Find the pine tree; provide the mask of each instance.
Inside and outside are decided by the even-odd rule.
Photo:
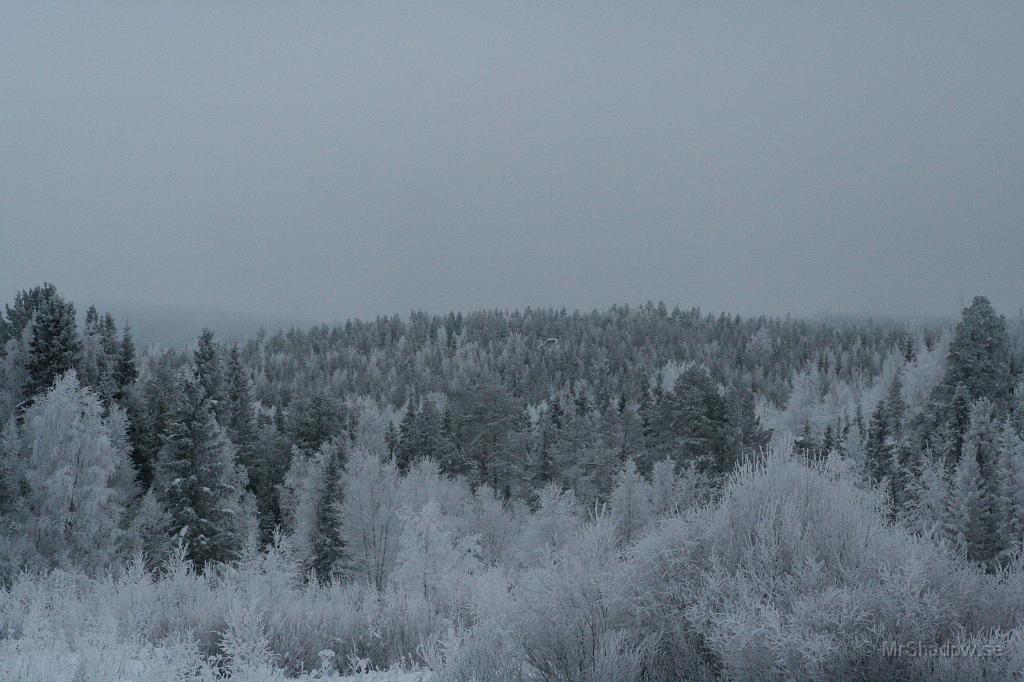
[[[224,377],[219,349],[213,339],[213,331],[204,328],[201,333],[193,357],[195,376],[212,405],[218,418],[223,419],[227,405],[224,399]]]
[[[998,478],[1001,510],[999,519],[1001,524],[1000,530],[1001,542],[1004,552],[1016,550],[1024,540],[1024,441],[1009,424],[1005,424],[1000,434]]]
[[[389,422],[386,427],[384,438],[389,458],[393,458],[397,457],[397,450],[399,446],[400,438],[398,431],[392,422]]]
[[[225,380],[226,404],[225,411],[226,421],[225,425],[233,442],[238,446],[240,451],[244,451],[251,445],[254,433],[252,391],[251,384],[241,359],[239,348],[235,344],[231,349],[229,353]]]
[[[116,398],[123,399],[127,390],[137,379],[139,374],[136,362],[136,351],[130,330],[127,326],[123,333],[122,338],[117,350],[116,366],[114,374],[118,390]]]
[[[315,508],[315,522],[311,544],[311,555],[309,559],[309,568],[313,569],[320,580],[328,580],[338,563],[344,557],[344,542],[340,534],[339,517],[341,500],[340,461],[341,454],[337,448],[328,448],[326,455],[327,460],[323,470],[323,476],[319,486],[319,493]]]
[[[343,405],[333,396],[323,390],[308,389],[292,398],[288,406],[285,426],[287,434],[297,446],[308,451],[315,451],[324,443],[329,442],[343,433],[346,421]]]
[[[401,472],[407,471],[417,456],[416,429],[417,414],[414,400],[411,396],[408,401],[407,409],[400,423],[398,431],[399,435],[398,446],[396,450],[396,462]]]
[[[948,353],[946,372],[941,387],[946,404],[950,404],[959,385],[963,384],[966,388],[969,399],[974,400],[983,397],[991,401],[998,415],[1005,415],[1013,387],[1010,344],[1005,317],[996,313],[988,299],[977,295],[969,307],[964,309],[961,321],[957,325]]]
[[[102,319],[94,305],[87,310],[79,360],[77,364],[82,384],[94,389],[108,405],[119,393],[119,387],[116,381],[118,346],[116,340],[116,325],[113,318],[108,312]]]
[[[235,450],[215,417],[212,405],[197,377],[183,382],[159,453],[155,484],[159,499],[170,514],[172,532],[187,542],[189,558],[201,567],[207,562],[222,562],[236,558],[247,536],[255,527],[251,500],[246,492],[247,474],[235,463]]]
[[[678,462],[695,461],[703,470],[718,474],[724,474],[731,470],[739,454],[735,439],[730,436],[734,430],[729,421],[729,406],[706,370],[701,367],[687,367],[676,377],[672,390],[664,393],[652,403],[648,420],[647,446],[655,457],[671,457]]]
[[[1010,418],[1012,424],[1019,435],[1024,439],[1024,379],[1017,384],[1014,393]]]
[[[81,345],[77,336],[74,305],[55,295],[44,301],[33,317],[31,338],[26,366],[28,377],[23,388],[23,397],[28,398],[49,388],[56,378],[76,366]]]
[[[19,338],[23,332],[30,324],[33,316],[50,302],[60,298],[56,288],[53,284],[47,282],[40,286],[18,292],[15,296],[13,303],[5,305],[5,313],[0,318],[0,354],[5,343],[10,340]]]
[[[956,388],[947,410],[947,419],[944,425],[944,445],[947,461],[953,468],[963,456],[964,441],[970,422],[970,415],[972,406],[968,389],[965,384],[961,383]]]
[[[974,561],[985,561],[990,558],[988,544],[988,531],[986,524],[985,492],[977,460],[973,457],[964,456],[960,461],[955,470],[951,487],[950,504],[947,513],[949,535],[964,549],[968,558]]]
[[[974,404],[971,411],[970,424],[965,440],[963,459],[970,459],[976,462],[981,492],[978,511],[979,516],[975,521],[979,534],[976,541],[976,554],[984,560],[991,560],[997,557],[1003,550],[999,529],[1003,525],[1000,516],[1002,511],[999,475],[1000,445],[1000,425],[995,416],[995,406],[986,398],[980,398]]]
[[[470,470],[470,466],[456,445],[450,412],[446,409],[443,414],[441,422],[441,450],[438,456],[441,472],[449,476],[459,476],[467,474]]]
[[[152,484],[158,453],[162,446],[162,436],[166,434],[172,411],[181,398],[179,392],[183,384],[179,379],[179,363],[177,354],[169,351],[148,358],[145,377],[136,391],[132,393],[126,404],[132,416],[131,424],[132,434],[132,458],[142,487],[146,491]]]
[[[102,346],[99,315],[95,306],[91,306],[87,309],[84,325],[81,354],[78,364],[79,380],[86,386],[95,387],[99,385],[106,359]]]
[[[873,482],[877,484],[886,479],[891,479],[895,444],[890,428],[887,409],[884,401],[882,400],[873,412],[869,423],[867,437],[865,444],[865,463],[868,475]]]

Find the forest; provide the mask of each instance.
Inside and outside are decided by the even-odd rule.
[[[187,348],[136,348],[130,328],[92,306],[82,312],[49,283],[15,293],[0,319],[0,680],[404,679],[477,681],[850,680],[1010,680],[1024,677],[1024,314],[1001,315],[983,295],[975,297],[956,320],[743,317],[651,303],[585,312],[545,309],[395,316],[268,333],[229,343],[208,329]]]

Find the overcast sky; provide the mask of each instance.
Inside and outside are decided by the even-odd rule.
[[[717,3],[578,2],[300,3],[45,3],[0,3],[0,298],[50,279],[72,300],[195,305],[280,317],[332,320],[397,312],[535,306],[586,308],[663,299],[669,304],[745,313],[877,312],[946,315],[978,292],[1012,315],[1024,299],[1024,3],[904,3],[810,4],[724,9]]]

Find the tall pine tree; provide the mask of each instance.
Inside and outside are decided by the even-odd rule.
[[[28,398],[49,388],[58,377],[76,366],[81,346],[77,335],[74,305],[55,294],[43,302],[32,319],[32,330],[26,367],[28,375],[23,390],[23,397]]]
[[[170,515],[172,532],[188,543],[188,557],[201,567],[208,561],[223,562],[237,558],[248,533],[255,530],[253,503],[246,490],[247,478],[244,469],[235,462],[235,449],[215,417],[212,404],[198,378],[191,378],[181,384],[158,458],[155,485],[159,498]]]

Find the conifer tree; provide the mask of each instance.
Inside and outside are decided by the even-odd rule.
[[[224,380],[222,364],[219,349],[213,338],[213,331],[204,328],[198,340],[196,349],[193,354],[193,360],[195,376],[212,405],[217,416],[222,419],[226,405],[224,399]]]
[[[344,406],[335,398],[324,390],[307,389],[292,398],[287,410],[286,426],[287,434],[297,446],[308,451],[315,451],[323,444],[341,435],[345,428]]]
[[[9,340],[19,338],[30,323],[34,314],[51,301],[60,299],[55,285],[47,282],[40,286],[18,292],[12,304],[6,304],[4,315],[0,316],[0,354],[4,345]]]
[[[341,463],[341,453],[338,447],[327,448],[326,455],[327,460],[323,469],[323,475],[320,483],[314,512],[315,516],[309,563],[309,567],[315,570],[319,579],[323,581],[328,579],[344,555],[344,543],[340,532],[339,519],[342,489],[340,481]]]
[[[946,372],[941,386],[946,404],[950,403],[959,385],[963,384],[971,401],[983,397],[990,400],[998,415],[1005,415],[1013,387],[1014,377],[1012,372],[1010,344],[1005,317],[996,313],[988,299],[977,295],[969,307],[964,309],[948,351]]]
[[[227,404],[225,408],[226,421],[225,425],[232,440],[241,451],[245,450],[251,445],[254,433],[252,393],[251,383],[243,364],[238,346],[234,344],[229,353],[225,381],[225,388]]]
[[[130,329],[125,326],[120,344],[117,349],[116,366],[114,375],[118,390],[116,398],[123,399],[128,388],[137,380],[139,372],[136,363],[136,352]]]
[[[386,427],[384,438],[387,451],[389,457],[393,458],[397,457],[397,450],[399,446],[400,438],[398,431],[392,422],[389,422]]]
[[[406,471],[417,457],[416,428],[417,415],[415,402],[410,395],[405,413],[400,423],[398,431],[399,437],[396,452],[396,463],[402,472]]]
[[[968,558],[975,561],[985,561],[990,558],[988,543],[989,538],[986,517],[985,491],[978,462],[974,457],[964,456],[958,463],[953,476],[947,514],[948,533],[964,550]]]
[[[1004,553],[1018,548],[1024,540],[1024,441],[1010,425],[1006,424],[1001,431],[999,441],[999,456],[998,479],[1001,511],[999,519],[1001,524],[1000,533]]]
[[[984,560],[991,560],[997,557],[1004,549],[1000,535],[1002,506],[1000,502],[1001,495],[999,478],[1000,442],[1000,423],[996,420],[994,404],[986,398],[980,398],[972,405],[970,424],[965,439],[963,459],[970,459],[976,462],[981,490],[978,512],[979,516],[974,521],[979,534],[975,540],[976,554]]]
[[[947,462],[953,467],[962,458],[965,438],[970,422],[970,417],[972,405],[968,389],[965,384],[961,383],[956,388],[951,401],[947,409],[947,418],[943,430],[944,441],[942,444],[946,453]]]
[[[1010,422],[1021,437],[1024,438],[1024,380],[1021,380],[1016,386],[1011,407]]]
[[[201,568],[207,561],[222,562],[237,558],[249,533],[255,529],[252,503],[246,491],[247,478],[245,472],[235,461],[235,450],[223,429],[217,422],[211,402],[197,376],[182,382],[158,457],[155,484],[159,498],[170,515],[172,532],[188,543],[188,556]]]
[[[867,437],[865,444],[865,463],[868,475],[875,484],[879,483],[885,479],[891,479],[895,447],[895,441],[891,431],[885,401],[881,401],[873,412],[869,423]]]
[[[57,378],[75,366],[78,360],[81,344],[77,336],[74,306],[55,294],[43,302],[32,319],[32,329],[26,368],[28,375],[23,391],[23,397],[28,398],[49,388]]]

